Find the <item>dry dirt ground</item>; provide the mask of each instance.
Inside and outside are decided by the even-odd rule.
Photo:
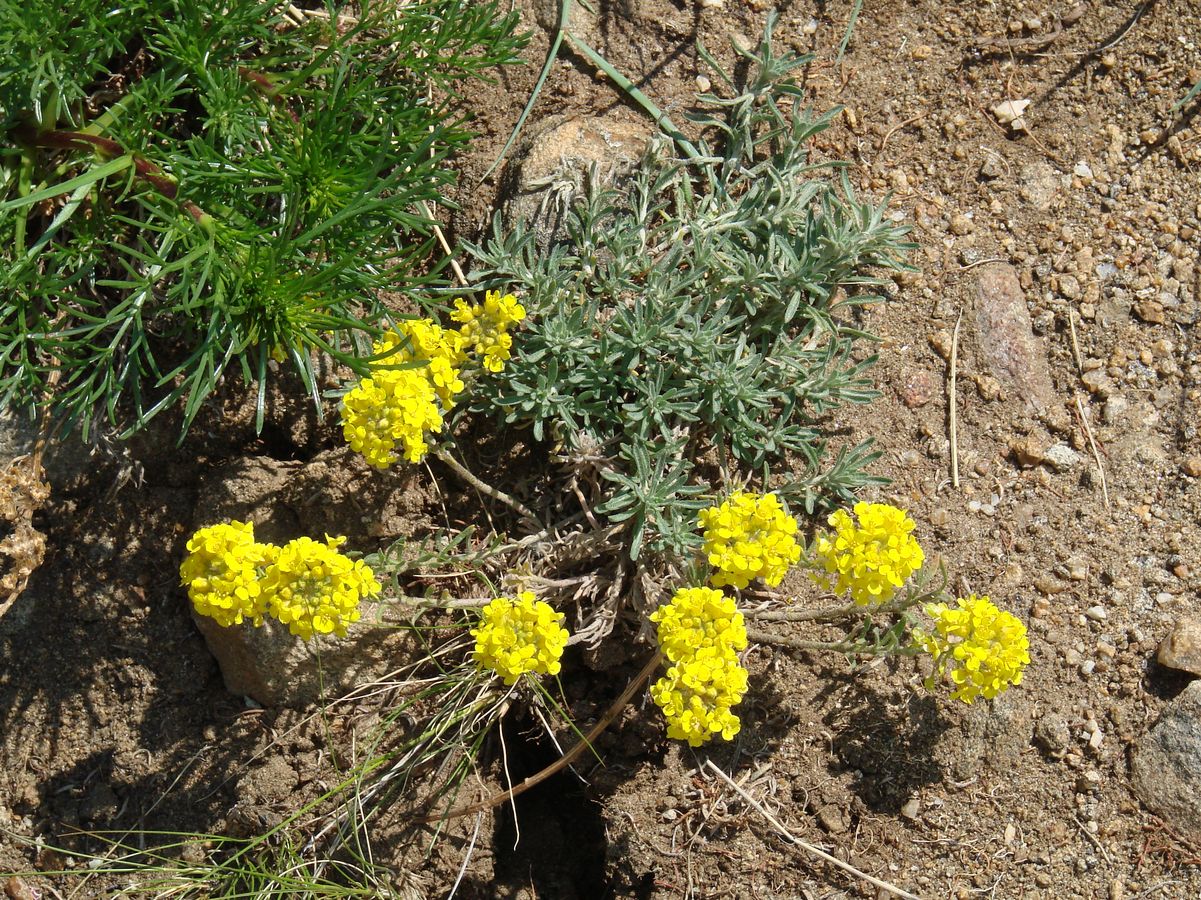
[[[845,0],[799,0],[779,7],[778,47],[817,55],[803,76],[814,107],[847,109],[817,144],[822,156],[849,160],[853,185],[914,226],[916,276],[902,278],[865,322],[880,337],[879,400],[836,423],[850,438],[874,437],[883,453],[874,470],[893,481],[874,495],[910,508],[924,546],[943,557],[956,588],[984,593],[1030,623],[1032,664],[1021,687],[969,709],[925,692],[912,662],[860,665],[763,646],[749,653],[752,684],[738,741],[697,752],[666,740],[653,711],[638,700],[597,743],[603,763],[560,778],[483,820],[457,896],[487,898],[876,897],[876,889],[794,846],[705,767],[715,761],[794,835],[920,897],[1185,898],[1201,897],[1201,844],[1144,808],[1129,786],[1131,752],[1189,678],[1155,663],[1158,640],[1199,601],[1201,551],[1201,364],[1197,346],[1201,139],[1191,107],[1172,107],[1201,76],[1201,3],[1190,0],[998,2],[866,1],[843,60],[834,59],[853,6]],[[61,867],[36,841],[70,843],[73,829],[235,831],[264,827],[326,776],[339,722],[316,728],[299,711],[249,708],[225,689],[173,576],[198,504],[251,456],[324,466],[332,485],[320,504],[293,491],[288,509],[307,531],[339,526],[364,546],[390,529],[363,525],[370,505],[401,502],[363,493],[369,474],[339,453],[336,430],[302,413],[283,413],[256,439],[238,407],[215,409],[178,450],[171,434],[153,435],[52,472],[56,492],[38,522],[50,537],[47,560],[0,626],[0,872]],[[767,3],[603,2],[579,25],[595,46],[679,119],[697,89],[697,39],[729,61],[728,43],[760,35]],[[474,238],[485,227],[506,175],[477,184],[516,121],[546,49],[552,9],[523,8],[530,61],[472,99],[481,136],[463,171],[451,236]],[[563,53],[531,118],[614,115],[626,102],[582,58]],[[1006,378],[980,329],[981,291],[993,291],[1011,265],[1034,334]],[[447,895],[472,835],[468,826],[448,834],[419,876],[430,897]],[[958,320],[957,488],[952,481],[947,385],[952,336]],[[105,897],[113,883],[27,879],[33,888]],[[594,711],[621,689],[598,680],[569,698]],[[1024,131],[998,121],[997,104],[1024,100]],[[547,751],[534,746],[513,762],[518,779],[548,761]],[[451,509],[462,489],[436,469]]]

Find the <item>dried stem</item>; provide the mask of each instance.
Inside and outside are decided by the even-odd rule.
[[[425,816],[416,821],[420,824],[427,824],[456,818],[490,809],[510,800],[556,774],[576,760],[612,722],[651,675],[662,660],[662,653],[657,650],[601,718],[575,746],[552,764],[513,787],[477,803],[455,809],[443,814]]]
[[[510,495],[484,482],[472,473],[446,450],[440,447],[433,450],[433,455],[450,468],[463,480],[482,493],[505,504],[515,511],[525,520],[540,530],[544,529],[544,525],[530,509]]]
[[[889,883],[876,878],[829,854],[817,847],[793,835],[764,807],[710,760],[705,765],[717,775],[729,786],[749,805],[757,811],[787,840],[826,861],[868,882],[879,889],[886,890],[897,896],[911,900],[920,900],[920,898]]]

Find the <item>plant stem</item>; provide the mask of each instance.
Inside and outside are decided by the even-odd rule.
[[[879,656],[918,655],[922,651],[916,647],[880,647],[856,641],[820,641],[806,640],[787,635],[783,635],[756,629],[747,629],[747,638],[752,641],[786,647],[792,649],[812,651],[825,651],[861,655]]]
[[[482,493],[505,504],[515,511],[523,518],[540,530],[546,527],[530,509],[510,495],[484,482],[472,473],[446,450],[440,447],[435,447],[432,452],[434,456],[448,466],[463,480]]]
[[[745,617],[756,621],[767,622],[778,622],[837,621],[864,612],[867,608],[851,603],[841,607],[827,608],[811,608],[776,610],[742,611]]]
[[[444,814],[426,816],[417,820],[418,825],[444,821],[493,808],[512,799],[554,775],[569,765],[582,754],[621,712],[662,661],[662,652],[657,650],[600,719],[579,742],[555,762],[511,788],[477,803],[454,809]]]

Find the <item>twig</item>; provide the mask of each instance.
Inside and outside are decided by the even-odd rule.
[[[797,638],[790,635],[778,634],[757,629],[747,629],[747,637],[751,641],[807,651],[824,651],[869,656],[888,656],[917,655],[921,652],[918,648],[890,646],[873,646],[853,641],[819,641]]]
[[[744,801],[758,812],[789,842],[804,849],[835,866],[866,881],[876,887],[887,891],[906,900],[921,900],[917,896],[891,884],[876,878],[837,858],[815,846],[793,835],[764,807],[710,760],[706,760],[706,766],[717,775],[730,787],[741,796]]]
[[[925,111],[901,122],[889,129],[883,137],[878,147],[878,152],[882,152],[890,139],[895,133],[904,128],[919,121],[929,114]]]
[[[745,618],[763,622],[797,622],[820,621],[835,621],[864,611],[864,607],[851,603],[841,607],[774,610],[742,610]]]
[[[424,213],[433,224],[433,230],[438,241],[449,260],[457,279],[463,287],[468,287],[468,281],[456,258],[444,234],[440,225],[434,217],[432,212],[424,198],[420,203]]]
[[[447,900],[453,900],[466,872],[469,862],[472,857],[475,845],[478,838],[483,817],[482,811],[477,816],[473,833],[465,855],[464,855],[460,869],[455,881],[447,897]]]
[[[962,310],[958,316],[953,332],[950,360],[949,383],[949,432],[952,475],[952,483],[954,488],[958,489],[960,484],[959,475],[957,437],[957,362],[959,333],[962,317]]]
[[[1097,837],[1090,832],[1080,821],[1078,817],[1073,816],[1073,820],[1077,825],[1088,840],[1096,847],[1108,864],[1112,865],[1113,861],[1109,854]]]
[[[662,652],[656,651],[643,668],[634,678],[601,718],[574,747],[553,763],[509,790],[503,791],[475,804],[452,810],[444,814],[436,814],[423,817],[417,820],[417,824],[427,824],[437,821],[439,822],[490,809],[508,801],[554,775],[572,763],[587,749],[591,748],[594,741],[616,717],[659,665],[662,660]]]
[[[1078,374],[1083,374],[1083,367],[1082,358],[1077,338],[1075,323],[1075,314],[1074,310],[1069,309],[1069,327],[1070,339],[1074,357],[1078,370]]]
[[[507,505],[538,529],[544,529],[544,525],[530,509],[510,495],[484,482],[472,473],[441,446],[433,449],[433,455],[448,466],[461,478],[480,492]]]
[[[1101,456],[1099,451],[1079,396],[1075,395],[1075,403],[1082,425],[1090,446],[1094,460],[1097,466],[1102,490],[1104,503],[1107,510],[1111,509],[1107,486],[1107,482]]]
[[[986,264],[1000,262],[1007,262],[1007,259],[1003,257],[988,257],[960,266],[958,271],[966,271],[975,267]]]

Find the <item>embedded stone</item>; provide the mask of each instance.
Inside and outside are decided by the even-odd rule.
[[[1201,618],[1186,617],[1178,620],[1160,644],[1157,653],[1157,661],[1164,667],[1201,676]]]
[[[1131,762],[1132,784],[1133,791],[1149,809],[1193,840],[1201,839],[1201,680],[1190,683],[1175,699],[1165,706],[1157,723],[1136,745]]]
[[[978,275],[974,316],[975,333],[984,366],[1010,394],[1023,398],[1029,408],[1038,412],[1049,408],[1054,400],[1054,392],[1046,350],[1033,333],[1032,322],[1016,269],[1007,264],[992,264],[984,267]]]

